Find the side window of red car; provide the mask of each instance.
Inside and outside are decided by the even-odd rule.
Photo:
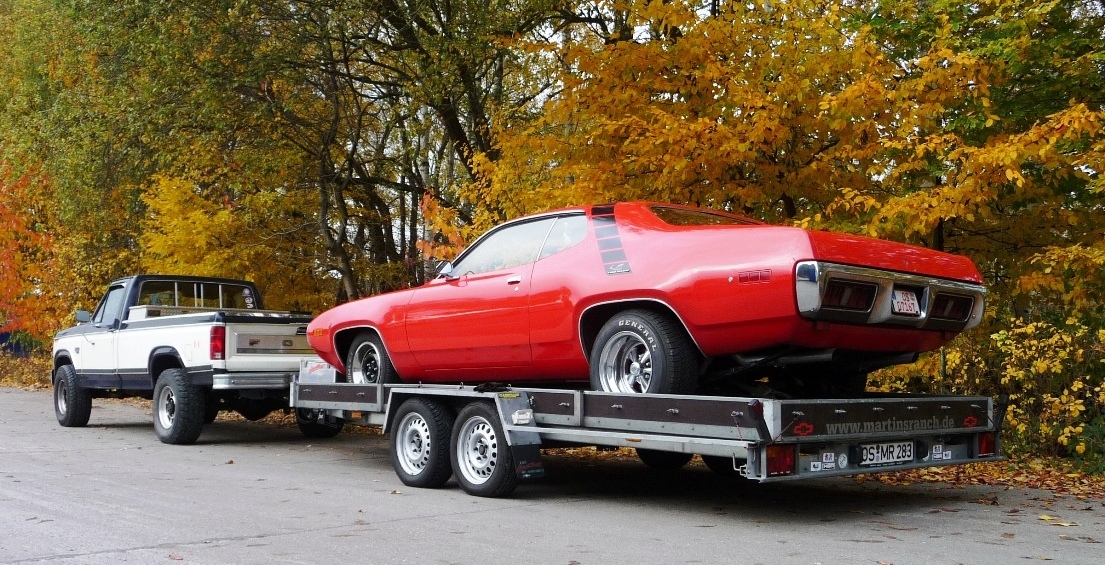
[[[557,218],[546,240],[539,257],[541,259],[568,249],[580,243],[587,234],[588,224],[585,214],[566,216]]]
[[[554,222],[554,218],[545,218],[519,224],[511,225],[496,230],[485,237],[460,257],[453,271],[459,275],[481,273],[511,268],[535,261],[551,226]]]

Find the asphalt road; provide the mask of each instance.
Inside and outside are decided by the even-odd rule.
[[[394,476],[383,436],[343,434],[329,441],[306,440],[293,428],[220,420],[208,427],[195,446],[168,446],[156,441],[146,408],[131,404],[96,401],[89,428],[61,428],[55,421],[49,392],[0,388],[0,563],[115,564],[273,564],[277,563],[548,564],[568,565],[710,563],[745,564],[1011,564],[1043,561],[1100,565],[1105,558],[1105,501],[1082,501],[1041,491],[936,485],[889,486],[843,478],[764,486],[720,479],[701,466],[666,474],[654,472],[635,461],[547,457],[548,478],[522,485],[510,499],[482,499],[466,495],[452,483],[439,490],[408,489]]]

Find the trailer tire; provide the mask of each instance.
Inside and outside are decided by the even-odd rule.
[[[399,379],[381,339],[373,332],[362,332],[354,340],[349,349],[345,367],[347,382],[358,384],[398,383]]]
[[[433,399],[412,398],[402,403],[394,417],[395,424],[390,431],[391,457],[395,472],[405,485],[420,488],[438,488],[444,485],[453,474],[449,459],[449,444],[454,420],[449,408]]]
[[[158,440],[168,444],[185,445],[194,443],[202,431],[205,416],[206,400],[203,388],[188,383],[185,372],[181,369],[171,368],[161,372],[154,389],[152,408],[153,423]]]
[[[692,394],[696,392],[698,363],[696,351],[682,327],[669,317],[646,310],[629,310],[618,314],[605,323],[597,335],[590,357],[590,377],[592,389],[598,391],[627,393]]]
[[[54,381],[54,396],[55,414],[60,425],[64,427],[85,427],[89,421],[92,405],[92,396],[90,391],[80,386],[78,377],[72,365],[65,364],[58,367]]]
[[[504,497],[513,492],[518,485],[519,479],[516,473],[513,456],[494,405],[485,401],[478,401],[465,406],[459,413],[451,435],[450,452],[454,475],[461,488],[469,494],[484,497]]]
[[[327,439],[335,437],[343,430],[345,423],[344,419],[330,417],[323,414],[320,415],[320,410],[304,408],[296,408],[295,413],[297,426],[301,432],[305,437],[319,439]]]
[[[693,458],[693,454],[637,448],[636,451],[637,456],[644,464],[653,469],[667,471],[677,470],[683,467]]]

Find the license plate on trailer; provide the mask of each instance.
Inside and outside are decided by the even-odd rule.
[[[896,289],[892,291],[892,313],[900,315],[919,316],[921,312],[917,295],[914,291],[908,290],[898,290]]]
[[[873,444],[865,444],[860,446],[860,465],[880,465],[907,462],[914,460],[914,443],[911,441],[893,442]]]

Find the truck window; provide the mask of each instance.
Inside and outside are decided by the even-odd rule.
[[[162,306],[176,306],[177,302],[176,283],[172,281],[148,281],[143,283],[140,290],[138,303],[139,305]]]
[[[124,300],[124,287],[120,285],[111,287],[98,306],[92,317],[92,323],[105,326],[115,326],[119,320],[122,307]]]

